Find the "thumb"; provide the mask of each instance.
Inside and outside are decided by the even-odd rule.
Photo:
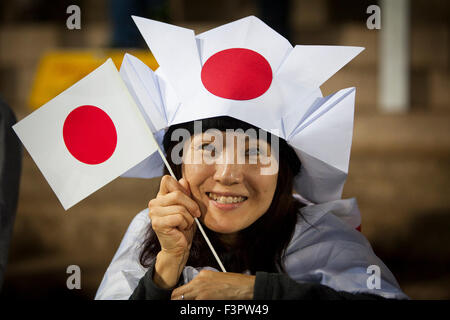
[[[182,178],[179,181],[180,185],[185,189],[187,195],[190,196],[191,196],[191,194],[189,184],[186,179]]]

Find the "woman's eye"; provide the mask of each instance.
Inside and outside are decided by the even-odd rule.
[[[204,150],[208,148],[211,144],[209,143],[206,143],[199,145],[195,148],[198,150]]]
[[[212,152],[216,151],[215,150],[215,147],[211,144],[210,143],[206,143],[206,144],[201,145],[201,149],[205,151]]]

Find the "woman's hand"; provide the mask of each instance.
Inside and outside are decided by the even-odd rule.
[[[200,217],[201,213],[198,204],[189,196],[191,196],[188,182],[184,178],[179,181],[166,174],[162,179],[157,197],[149,202],[149,214],[153,229],[157,236],[161,246],[161,251],[172,256],[181,256],[189,252],[196,227],[194,217]]]
[[[255,279],[255,276],[236,273],[229,273],[217,272],[209,270],[202,270],[193,280],[188,283],[173,290],[171,298],[174,300],[180,300],[183,294],[184,299],[193,300],[240,300],[253,299]]]
[[[171,176],[166,175],[162,178],[160,188],[156,198],[149,202],[149,214],[153,229],[157,236],[161,246],[161,250],[156,257],[155,270],[153,277],[155,284],[159,287],[166,289],[174,287],[177,283],[184,266],[187,260],[196,228],[194,217],[198,217],[201,215],[199,207],[195,201],[190,198],[191,194],[188,182],[181,178],[179,182]]]

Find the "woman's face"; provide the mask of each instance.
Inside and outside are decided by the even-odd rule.
[[[226,134],[221,131],[216,130],[216,134],[200,133],[192,136],[190,141],[186,142],[183,157],[183,176],[189,183],[193,198],[199,205],[202,212],[201,221],[210,229],[219,233],[231,235],[247,227],[253,223],[265,213],[271,204],[277,184],[278,170],[278,162],[271,151],[270,144],[261,139],[251,138],[243,133]],[[277,170],[268,170],[270,174],[261,169],[275,166]],[[240,138],[241,144],[237,143]]]

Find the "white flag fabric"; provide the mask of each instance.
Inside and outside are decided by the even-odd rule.
[[[127,89],[112,60],[108,59],[105,63],[81,80],[16,124],[13,128],[53,190],[61,203],[66,210],[136,165],[156,151],[158,146],[139,109]]]

